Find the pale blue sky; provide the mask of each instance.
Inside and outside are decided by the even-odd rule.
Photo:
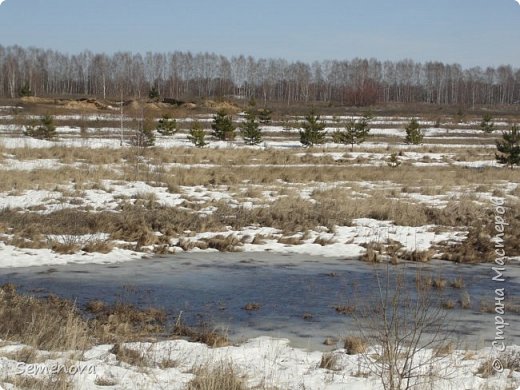
[[[436,60],[460,63],[464,66],[510,64],[517,68],[520,64],[520,6],[513,0],[324,0],[268,0],[258,1],[236,0],[141,0],[6,0],[0,7],[0,44],[43,47],[73,53],[86,49],[96,52],[134,51],[144,53],[148,51],[169,52],[177,50],[197,52],[206,51],[229,56],[243,54],[258,57],[281,57],[292,60],[350,59],[356,57],[373,57],[381,60],[410,58],[419,61]]]

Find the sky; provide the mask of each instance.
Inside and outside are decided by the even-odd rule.
[[[466,67],[508,64],[520,67],[520,0],[321,0],[248,0],[0,0],[0,44],[53,49],[68,53],[76,53],[86,49],[96,52],[114,53],[118,51],[145,52],[171,52],[175,51],[208,52],[232,56],[241,54],[267,58],[282,58],[309,62],[328,59],[374,58],[381,60],[396,60],[408,58],[418,61],[436,60],[448,63],[459,63]]]

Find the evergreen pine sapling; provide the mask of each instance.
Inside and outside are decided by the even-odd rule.
[[[207,145],[207,143],[205,140],[205,134],[203,126],[198,122],[193,122],[189,132],[188,138],[196,147],[201,148]]]
[[[152,88],[150,90],[148,95],[151,100],[158,100],[160,96],[160,94],[156,86],[152,86]]]
[[[258,110],[258,115],[259,121],[262,125],[266,126],[270,125],[270,124],[272,120],[272,112],[271,110],[267,108],[263,108],[263,109]]]
[[[133,146],[140,148],[146,148],[151,147],[155,145],[155,136],[153,132],[153,125],[147,120],[142,119],[139,124],[134,136],[131,140]]]
[[[396,168],[401,165],[401,162],[398,157],[397,153],[392,153],[389,157],[387,161],[387,165],[392,168]]]
[[[178,129],[177,128],[177,122],[175,118],[171,118],[168,114],[164,114],[162,118],[158,121],[156,129],[158,133],[164,136],[170,136],[176,133]]]
[[[485,114],[480,124],[480,129],[487,133],[492,133],[495,129],[494,123],[492,120],[492,116],[489,114]]]
[[[26,130],[24,131],[24,135],[39,139],[51,140],[56,137],[57,133],[56,132],[56,127],[54,124],[54,118],[50,115],[45,115],[40,117],[39,124],[33,124],[26,126]]]
[[[235,136],[235,127],[233,124],[232,118],[225,110],[221,110],[213,117],[213,122],[211,126],[213,130],[212,134],[216,139],[224,141],[230,141],[234,140]]]
[[[258,122],[256,114],[253,110],[246,111],[246,120],[241,124],[240,129],[241,135],[247,145],[257,145],[262,142],[262,136],[259,122]]]
[[[33,93],[28,83],[25,83],[22,88],[21,88],[19,93],[20,97],[26,97],[33,96]]]
[[[333,141],[337,143],[350,144],[352,150],[356,144],[358,145],[364,142],[369,135],[370,129],[369,120],[370,122],[370,116],[366,115],[358,121],[354,120],[348,121],[345,127],[345,131],[337,131],[333,133]]]
[[[496,157],[497,162],[513,168],[514,165],[520,165],[520,134],[518,126],[513,125],[510,131],[502,133],[502,140],[496,140],[496,146],[497,150]]]
[[[325,124],[320,121],[320,115],[315,114],[312,110],[305,118],[305,122],[301,125],[300,134],[300,141],[302,145],[307,147],[311,147],[318,144],[323,144],[325,140]]]
[[[412,144],[416,145],[421,144],[423,139],[424,135],[421,130],[418,121],[414,118],[413,117],[405,128],[406,132],[405,142],[408,144]]]

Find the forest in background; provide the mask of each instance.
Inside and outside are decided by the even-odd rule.
[[[32,95],[44,97],[61,96],[94,96],[100,98],[147,97],[152,88],[161,97],[185,100],[208,97],[235,97],[247,99],[255,98],[260,102],[282,102],[288,104],[323,102],[354,106],[364,106],[388,103],[422,103],[468,105],[499,105],[520,103],[520,69],[507,65],[483,68],[479,67],[465,68],[458,64],[445,64],[441,62],[417,62],[408,59],[399,61],[381,61],[374,59],[328,60],[312,63],[241,56],[228,57],[211,53],[197,53],[183,52],[138,54],[127,52],[118,52],[111,55],[86,51],[76,54],[67,54],[56,51],[15,46],[0,46],[0,97],[9,98]]]

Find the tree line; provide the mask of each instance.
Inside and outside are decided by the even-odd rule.
[[[22,95],[50,96],[93,96],[101,98],[136,97],[147,97],[152,87],[159,96],[182,100],[207,97],[224,97],[233,96],[267,102],[283,102],[289,105],[310,102],[326,102],[357,106],[391,102],[473,105],[515,104],[520,102],[520,70],[509,65],[483,68],[475,67],[464,69],[458,64],[445,64],[441,62],[416,62],[412,60],[384,61],[373,59],[331,60],[309,63],[279,59],[269,59],[240,56],[228,57],[211,53],[196,53],[184,52],[139,54],[127,52],[107,54],[84,51],[78,54],[67,54],[52,50],[14,46],[4,47],[0,45],[0,97],[14,98]]]
[[[168,114],[164,114],[157,122],[142,117],[129,140],[131,145],[140,150],[155,145],[155,131],[162,136],[173,136],[179,129],[177,120]],[[371,113],[367,113],[359,119],[352,118],[343,124],[335,120],[335,129],[331,137],[332,142],[350,146],[353,151],[355,145],[360,145],[368,138],[371,129],[370,124],[372,117]],[[263,143],[263,133],[261,125],[269,125],[271,121],[271,111],[266,109],[258,109],[253,101],[244,113],[244,120],[239,125],[240,134],[246,145],[254,146]],[[303,121],[292,123],[290,126],[298,130],[302,147],[311,147],[326,143],[326,124],[315,111],[311,110],[305,117]],[[497,153],[495,155],[497,162],[511,168],[520,164],[520,130],[517,125],[512,125],[511,130],[502,132],[502,140],[496,140]],[[213,139],[220,141],[233,141],[236,136],[236,126],[231,115],[224,110],[215,113],[211,126]],[[39,139],[51,140],[57,137],[56,127],[52,116],[45,115],[40,118],[39,122],[34,120],[29,124],[25,126],[24,135]],[[420,145],[425,137],[419,123],[415,118],[411,118],[409,122],[405,127],[405,144]],[[201,148],[208,145],[203,125],[196,121],[191,124],[187,138],[195,146]],[[496,129],[491,114],[485,114],[479,128],[486,133],[492,133]],[[396,153],[392,153],[387,160],[388,166],[395,168],[401,164]]]

